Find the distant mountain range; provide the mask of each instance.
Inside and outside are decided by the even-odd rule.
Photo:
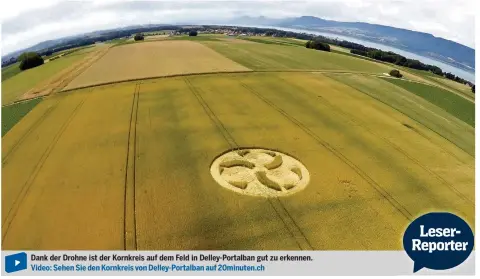
[[[232,24],[239,25],[245,24],[252,25],[272,26],[301,29],[346,36],[359,39],[387,45],[446,62],[457,67],[475,69],[475,50],[464,45],[448,40],[442,38],[436,37],[431,34],[387,26],[360,22],[344,22],[327,20],[311,16],[306,16],[291,18],[279,19],[275,19],[264,17],[256,17],[242,16],[231,21]]]
[[[340,35],[390,46],[442,61],[454,66],[471,71],[475,69],[475,50],[471,48],[461,44],[425,33],[381,25],[358,22],[345,22],[326,20],[317,17],[307,16],[279,19],[275,19],[264,17],[254,17],[245,16],[221,23],[242,26],[269,26],[281,28],[292,28],[310,31],[314,31],[336,35]],[[74,36],[42,42],[31,47],[8,54],[2,57],[2,61],[5,61],[20,54],[25,51],[39,51],[70,42],[78,38],[94,38],[108,31],[102,30]],[[147,25],[130,26],[108,30],[126,30],[138,27],[149,27],[160,26],[156,24],[145,24]],[[202,21],[195,23],[189,23],[190,25],[207,23]],[[212,20],[207,21],[212,24]]]

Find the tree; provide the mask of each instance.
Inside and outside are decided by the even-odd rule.
[[[139,33],[134,36],[134,40],[137,41],[144,40],[144,35],[140,33]]]
[[[367,52],[362,50],[353,49],[349,51],[351,52],[350,53],[363,56],[368,56]]]
[[[475,92],[475,85],[473,85],[471,89],[474,94]]]
[[[317,49],[320,50],[326,51],[330,52],[330,45],[326,43],[319,43]]]
[[[189,36],[197,36],[198,34],[199,33],[195,30],[191,30],[189,33]]]
[[[19,69],[24,70],[36,67],[41,65],[45,63],[43,59],[38,53],[34,52],[26,52],[19,56],[19,60],[20,62]]]
[[[392,70],[391,70],[389,74],[394,77],[401,78],[402,76],[402,75],[399,70],[394,69]]]
[[[322,42],[318,40],[312,40],[314,41],[309,41],[306,43],[306,47],[309,48],[313,49],[326,51],[330,51],[330,45],[326,43]]]

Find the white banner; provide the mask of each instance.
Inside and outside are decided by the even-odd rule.
[[[38,275],[42,276],[63,275],[179,275],[279,275],[413,275],[413,262],[404,251],[311,251],[307,252],[303,251],[156,251],[149,252],[129,251],[2,251],[2,275]],[[475,275],[475,255],[473,251],[469,258],[462,264],[452,269],[439,271],[423,269],[414,274],[425,275],[429,274],[444,275],[448,274],[465,275]]]

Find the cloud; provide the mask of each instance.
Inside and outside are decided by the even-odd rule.
[[[428,33],[474,47],[474,0],[402,0],[334,0],[312,1],[146,1],[114,1],[110,0],[78,1],[30,1],[17,0],[13,1],[3,1],[0,16],[2,23],[2,52],[6,53],[33,45],[41,41],[98,30],[136,24],[159,23],[178,23],[213,20],[217,22],[245,15],[274,17],[276,18],[307,15],[333,20],[367,22],[409,29]]]

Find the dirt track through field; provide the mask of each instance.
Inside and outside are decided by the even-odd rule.
[[[20,100],[24,100],[31,99],[36,97],[43,96],[58,92],[66,86],[70,82],[108,52],[108,47],[102,47],[94,51],[85,58],[57,74],[50,79],[42,83],[23,94],[20,98]]]

